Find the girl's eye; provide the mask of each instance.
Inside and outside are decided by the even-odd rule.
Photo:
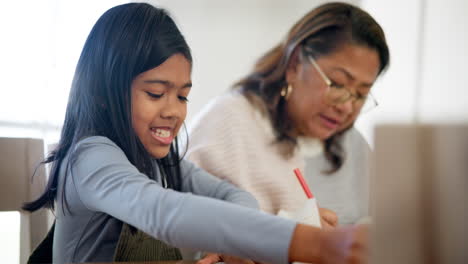
[[[189,101],[187,97],[183,96],[178,96],[179,100],[183,101],[184,102],[188,102]]]
[[[146,92],[150,97],[159,99],[160,98],[165,94],[161,93],[163,94],[155,94],[150,92]]]

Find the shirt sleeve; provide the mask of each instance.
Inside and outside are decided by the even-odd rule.
[[[355,189],[359,191],[359,197],[358,195],[359,203],[359,218],[361,218],[369,216],[370,210],[369,211],[370,189],[370,171],[372,154],[372,150],[366,140],[363,136],[357,129],[353,127],[349,132],[347,136],[345,144],[348,148],[346,151],[350,153],[348,162],[353,163],[356,176],[356,180]]]
[[[184,192],[191,192],[197,195],[206,196],[248,207],[256,209],[259,209],[259,205],[256,199],[251,194],[236,187],[232,184],[224,180],[222,180],[210,174],[187,160],[181,160],[181,168],[183,177],[182,190]]]
[[[177,247],[223,253],[270,263],[287,263],[290,242],[296,223],[290,220],[279,218],[260,211],[215,199],[189,193],[183,193],[168,189],[164,189],[160,184],[141,173],[130,163],[121,149],[107,138],[93,137],[93,140],[85,139],[77,145],[77,157],[71,168],[73,182],[82,202],[89,210],[106,213],[143,231],[167,243]],[[210,191],[208,186],[200,187],[203,182],[188,178],[184,182],[185,188],[191,189],[200,194],[212,194],[212,197],[228,197],[232,200],[238,199],[227,191],[221,191],[224,187],[222,182],[218,184],[217,190]],[[196,168],[184,165],[186,172],[196,171]],[[202,174],[201,178],[211,178]]]

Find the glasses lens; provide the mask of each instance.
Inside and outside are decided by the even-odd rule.
[[[349,93],[346,89],[342,88],[339,88],[335,86],[330,86],[330,88],[327,93],[326,97],[329,104],[334,105],[340,104],[345,102],[350,98],[350,94]]]
[[[366,98],[359,99],[355,97],[344,88],[331,86],[326,95],[327,103],[334,106],[347,102],[349,100],[353,100],[353,105],[355,110],[360,110],[361,113],[366,113],[373,109],[377,106],[377,103],[370,93]]]

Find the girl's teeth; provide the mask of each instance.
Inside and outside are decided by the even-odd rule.
[[[157,129],[154,131],[153,132],[156,136],[165,138],[170,136],[171,132],[167,130],[161,129]]]

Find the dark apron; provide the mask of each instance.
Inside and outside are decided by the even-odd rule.
[[[182,256],[180,250],[150,236],[139,230],[132,232],[129,225],[122,223],[122,227],[117,245],[114,254],[113,262],[128,262],[151,261],[175,261],[182,260]],[[45,238],[32,253],[28,260],[28,264],[52,263],[52,257],[53,241],[55,225],[55,220],[52,226]],[[163,170],[158,167],[161,174],[162,187],[167,188],[167,183],[164,176],[165,174]]]
[[[135,232],[131,232],[130,227],[125,223],[123,223],[117,246],[114,255],[114,262],[127,262],[150,261],[167,261],[182,260],[182,256],[179,249],[168,245],[163,242],[152,237],[139,230]],[[52,255],[54,231],[55,227],[55,221],[54,223],[43,241],[34,250],[28,260],[28,264],[52,263]]]
[[[123,223],[118,243],[114,255],[114,262],[147,261],[169,261],[182,260],[182,256],[179,249],[166,244],[163,242],[154,238],[139,230],[135,232],[131,232],[130,226],[125,223]]]

